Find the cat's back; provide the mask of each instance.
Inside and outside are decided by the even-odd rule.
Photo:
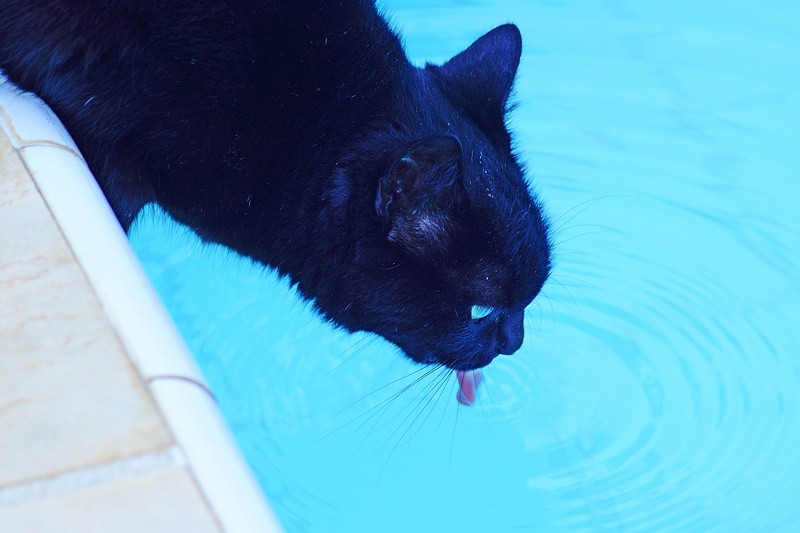
[[[311,156],[299,147],[317,143],[323,134],[346,139],[356,119],[375,107],[365,100],[382,96],[375,88],[388,87],[405,58],[398,40],[378,13],[372,0],[82,0],[0,0],[0,68],[18,87],[36,93],[55,111],[75,140],[124,226],[145,202],[168,197],[180,200],[187,211],[199,201],[196,191],[260,179],[266,195],[274,193],[296,169],[309,167]]]
[[[0,67],[13,83],[42,97],[63,121],[90,160],[104,158],[100,144],[120,146],[132,153],[148,152],[152,157],[178,149],[177,142],[184,142],[187,152],[204,153],[209,149],[198,136],[187,142],[188,132],[207,131],[210,136],[228,134],[238,109],[252,108],[257,83],[263,86],[269,79],[258,74],[272,47],[263,45],[270,30],[264,24],[276,2],[161,0],[114,1],[94,0],[4,0],[0,2]]]
[[[114,113],[125,115],[125,103],[133,103],[146,114],[162,117],[165,112],[191,108],[197,114],[213,108],[224,112],[229,105],[254,105],[291,91],[289,85],[317,83],[310,66],[324,56],[331,56],[332,42],[341,43],[334,56],[351,59],[336,62],[341,70],[346,62],[357,62],[356,48],[374,48],[389,32],[365,32],[360,26],[377,27],[381,21],[371,0],[169,0],[125,0],[110,2],[103,0],[1,0],[0,5],[0,67],[15,84],[41,95],[67,122],[92,112],[83,106],[91,97],[93,102],[115,101]]]
[[[195,2],[181,0],[166,2],[144,0],[111,2],[96,0],[77,2],[70,0],[3,0],[0,4],[0,66],[11,79],[23,87],[46,97],[55,97],[82,81],[111,84],[116,80],[116,90],[124,89],[124,85],[159,78],[159,72],[175,80],[188,77],[201,79],[200,70],[191,66],[219,64],[236,48],[254,48],[252,17],[244,16],[246,2],[233,3],[216,0]],[[273,2],[261,2],[263,8]]]
[[[15,84],[40,96],[56,113],[73,136],[123,224],[124,213],[134,213],[153,196],[140,179],[189,182],[203,170],[223,174],[233,142],[258,110],[255,96],[270,79],[257,73],[271,47],[263,45],[267,29],[262,24],[273,2],[160,0],[115,1],[95,0],[1,0],[0,5],[0,69]],[[237,160],[227,165],[247,170],[239,160],[255,152],[255,147],[240,143],[236,150]],[[251,156],[251,166],[259,161]],[[126,198],[117,204],[115,198]]]

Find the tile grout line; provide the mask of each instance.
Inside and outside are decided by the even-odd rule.
[[[150,386],[157,381],[176,381],[193,385],[200,389],[207,394],[216,405],[220,405],[213,392],[203,383],[193,378],[186,376],[174,374],[157,374],[144,379],[148,386]]]
[[[40,499],[97,485],[124,478],[153,472],[171,467],[181,467],[186,466],[187,462],[183,451],[175,444],[164,450],[116,460],[103,464],[84,468],[45,479],[14,485],[4,488],[0,488],[0,508],[16,505],[27,501]]]
[[[74,149],[58,142],[47,140],[37,140],[27,141],[22,138],[13,126],[13,122],[9,117],[4,108],[0,107],[0,127],[4,130],[12,145],[20,154],[26,148],[31,147],[42,146],[56,148],[67,152],[77,157],[83,161],[85,161],[82,155]]]

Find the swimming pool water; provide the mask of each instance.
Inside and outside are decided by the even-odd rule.
[[[191,233],[155,211],[141,216],[130,240],[203,369],[244,452],[288,531],[581,531],[605,529],[639,531],[796,531],[800,529],[800,66],[800,3],[788,1],[502,1],[386,0],[380,3],[392,16],[414,61],[444,61],[490,27],[512,20],[521,27],[525,44],[512,123],[520,153],[553,221],[557,246],[554,275],[527,313],[527,336],[522,350],[487,367],[477,403],[469,408],[457,404],[454,375],[421,371],[376,336],[342,334],[320,321],[283,281],[219,247],[202,246]]]

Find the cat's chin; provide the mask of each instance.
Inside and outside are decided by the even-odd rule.
[[[441,356],[431,352],[427,352],[419,356],[412,355],[408,351],[404,350],[407,356],[419,363],[427,365],[436,365],[443,366],[455,371],[471,371],[480,369],[487,366],[499,355],[498,353],[488,354],[451,355]]]
[[[489,365],[499,354],[494,354],[485,356],[473,357],[463,361],[459,360],[454,362],[441,363],[455,371],[471,371],[480,369]]]

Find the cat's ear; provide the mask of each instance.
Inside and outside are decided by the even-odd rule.
[[[506,24],[493,29],[481,37],[466,49],[436,69],[445,82],[456,93],[456,97],[473,112],[491,119],[502,118],[520,60],[522,43],[520,31],[514,24]]]
[[[461,147],[457,139],[449,135],[442,135],[427,138],[416,143],[404,152],[391,166],[387,174],[380,179],[375,200],[375,212],[382,221],[388,224],[400,217],[408,216],[412,211],[419,208],[421,204],[428,204],[436,200],[442,193],[453,185],[460,169]]]
[[[460,189],[457,184],[461,166],[461,145],[454,136],[442,135],[424,139],[414,144],[395,160],[387,173],[379,180],[374,203],[375,213],[387,229],[389,240],[403,246],[412,254],[423,255],[432,250],[444,251],[449,243],[450,209],[460,201]]]

